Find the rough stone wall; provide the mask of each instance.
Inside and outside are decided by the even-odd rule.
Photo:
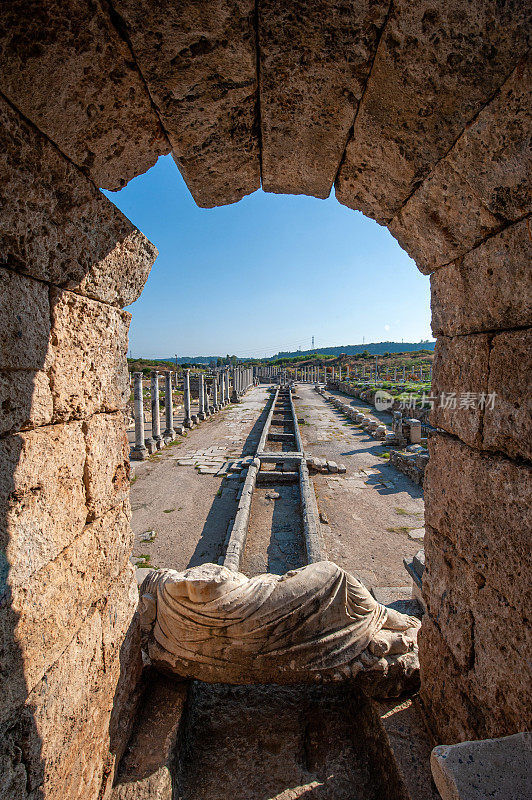
[[[130,555],[129,461],[122,412],[129,395],[125,356],[130,315],[120,309],[138,297],[157,253],[154,247],[107,201],[77,167],[5,101],[0,101],[0,183],[3,200],[0,248],[0,646],[0,799],[5,800],[54,799],[91,800],[108,795],[115,764],[126,743],[140,667],[134,620],[137,595]]]
[[[425,272],[431,272],[433,330],[438,339],[435,352],[433,395],[456,393],[456,407],[435,407],[430,421],[443,431],[429,438],[430,459],[425,478],[426,518],[424,593],[427,609],[421,636],[422,697],[440,741],[447,742],[508,734],[530,728],[532,720],[527,700],[531,676],[527,656],[532,645],[529,614],[531,605],[529,532],[532,528],[530,501],[531,470],[532,278],[529,267],[532,254],[527,176],[529,162],[530,78],[526,64],[520,64],[447,155],[413,194],[390,226]],[[475,398],[473,405],[460,403],[463,392]]]

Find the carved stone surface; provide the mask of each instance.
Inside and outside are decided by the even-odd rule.
[[[452,335],[526,326],[532,324],[532,271],[529,266],[532,261],[532,236],[530,232],[530,219],[528,218],[508,227],[500,233],[490,238],[461,258],[448,265],[437,270],[431,276],[431,289],[432,327],[434,334]]]
[[[482,422],[485,408],[479,401],[482,393],[486,394],[488,385],[489,337],[485,333],[476,335],[456,336],[451,338],[442,336],[438,338],[435,348],[431,394],[436,398],[430,417],[431,424],[454,434],[471,446],[482,446]],[[468,403],[462,398],[468,394],[473,398],[473,402]]]
[[[259,6],[261,143],[262,147],[262,178],[265,191],[284,193],[303,193],[323,198],[329,196],[358,107],[371,66],[380,32],[385,20],[388,4],[385,0],[364,0],[355,4],[339,0],[327,0],[280,3],[276,0],[264,0]]]
[[[531,94],[530,70],[519,64],[501,89],[463,133],[449,152],[434,168],[430,175],[412,195],[389,225],[390,231],[416,261],[422,272],[427,273],[466,253],[509,222],[516,220],[530,209],[531,189],[526,176],[530,169],[530,147],[529,143]],[[501,126],[500,122],[503,112],[512,121],[510,126]]]
[[[50,307],[47,287],[40,283],[0,267],[0,316],[2,323],[0,334],[0,369],[27,369],[34,370],[42,368],[47,358],[48,344],[50,329]]]
[[[162,570],[150,573],[141,587],[140,613],[141,625],[148,635],[149,654],[154,664],[164,670],[210,682],[241,683],[300,683],[349,680],[358,676],[361,684],[379,684],[378,691],[399,693],[409,683],[415,683],[417,634],[420,620],[399,613],[378,603],[359,581],[331,562],[321,561],[282,575],[265,574],[250,578],[221,566],[206,564],[179,573],[173,570]]]
[[[124,21],[135,55],[172,147],[172,153],[197,204],[205,208],[237,201],[260,187],[260,164],[257,113],[256,37],[254,28],[255,4],[249,0],[216,0],[208,3],[163,1],[154,4],[148,0],[117,0],[113,5]]]
[[[382,36],[365,93],[336,183],[336,195],[340,202],[362,211],[382,223],[390,220],[435,164],[449,150],[464,128],[485,105],[527,49],[527,7],[517,0],[502,5],[493,0],[472,5],[461,0],[437,0],[429,5],[402,0],[394,4]],[[425,222],[419,228],[426,235]]]
[[[488,392],[495,394],[494,402],[487,407],[484,416],[484,432],[483,439],[485,447],[505,453],[513,458],[522,457],[532,462],[532,438],[530,434],[530,426],[532,415],[531,377],[532,373],[532,329],[502,332],[493,337],[490,361]]]
[[[158,250],[135,227],[92,183],[86,176],[61,154],[53,144],[18,115],[5,101],[0,98],[0,182],[2,198],[2,234],[0,238],[0,261],[11,269],[115,305],[128,305],[139,297]],[[46,292],[44,285],[35,284],[35,292]],[[36,312],[29,303],[25,314]]]
[[[130,392],[126,359],[128,330],[131,317],[129,313],[70,292],[52,289],[50,294],[52,310],[52,329],[49,359],[51,363],[50,373],[55,419],[83,418],[93,413],[104,411],[110,412],[124,408]]]
[[[50,0],[44,3],[15,0],[3,9],[0,55],[1,88],[4,95],[75,163],[89,174],[98,187],[118,190],[131,178],[152,166],[160,154],[168,152],[169,148],[145,87],[126,42],[112,24],[106,6],[99,2],[87,3],[82,0],[69,0],[68,9],[58,0]]]

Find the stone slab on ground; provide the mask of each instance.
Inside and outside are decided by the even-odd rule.
[[[505,737],[476,741],[468,741],[450,745],[440,745],[434,748],[431,755],[431,766],[434,779],[442,800],[519,800],[530,800],[532,796],[532,733],[525,732]]]

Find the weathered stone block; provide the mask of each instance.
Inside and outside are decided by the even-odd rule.
[[[529,532],[532,528],[532,512],[529,500],[532,469],[523,465],[517,465],[508,459],[479,452],[448,436],[436,435],[429,438],[430,459],[425,472],[425,520],[427,525],[438,531],[452,543],[461,557],[468,561],[477,572],[498,589],[512,606],[524,608],[530,603],[530,549]]]
[[[80,421],[65,425],[55,425],[5,438],[0,441],[0,548],[5,554],[9,568],[8,582],[11,587],[24,583],[37,570],[42,568],[53,559],[82,532],[87,514],[84,483],[85,443]],[[0,586],[0,598],[7,588]]]
[[[138,616],[135,612],[138,604],[138,591],[134,568],[128,563],[118,578],[114,580],[107,594],[99,601],[98,606],[102,620],[102,632],[103,652],[105,663],[119,667],[113,698],[113,704],[109,724],[110,748],[116,765],[125,751],[132,729],[143,686],[141,680],[143,668],[141,648],[141,634]],[[109,784],[113,779],[114,770],[109,772]]]
[[[130,315],[107,305],[66,291],[51,289],[52,323],[50,360],[51,364],[50,373],[55,419],[83,418],[100,411],[112,412],[124,407],[130,392],[126,356]]]
[[[5,8],[0,53],[3,94],[75,163],[89,174],[96,185],[109,189],[119,189],[133,177],[144,172],[154,164],[160,154],[168,152],[169,148],[145,87],[126,42],[111,23],[106,7],[99,3],[88,4],[80,0],[69,1],[68,14],[59,0],[54,0],[44,5],[17,0]]]
[[[528,728],[532,719],[527,698],[531,675],[527,657],[531,638],[522,609],[516,610],[493,586],[478,579],[478,573],[463,559],[458,556],[449,542],[441,550],[441,538],[435,545],[433,537],[438,535],[433,530],[428,540],[431,551],[427,555],[427,569],[424,575],[424,594],[430,609],[424,619],[420,640],[420,660],[423,674],[422,691],[429,712],[435,720],[441,738],[445,741],[507,734]],[[430,575],[432,569],[436,574],[441,568],[441,557],[448,563],[445,571],[446,583]],[[454,606],[456,616],[447,617],[446,608],[452,612]]]
[[[47,287],[36,281],[0,267],[0,318],[2,322],[0,333],[0,369],[20,369],[41,370],[47,361],[50,331],[50,307]]]
[[[29,696],[26,706],[42,739],[39,756],[42,789],[43,795],[52,800],[83,800],[100,796],[102,782],[113,769],[114,755],[110,753],[109,718],[113,707],[115,690],[120,672],[120,663],[118,658],[111,662],[106,661],[102,647],[103,624],[100,612],[93,607],[84,622],[63,654]]]
[[[488,736],[491,709],[485,709],[477,702],[474,692],[476,688],[470,674],[460,669],[440,631],[429,615],[425,614],[418,637],[421,680],[420,696],[437,738],[440,742],[452,742],[481,737]]]
[[[86,438],[86,449],[85,480],[88,514],[90,520],[101,516],[108,510],[129,500],[129,475],[130,471],[129,456],[129,447],[122,412],[111,414],[96,414],[83,425]]]
[[[434,169],[388,225],[389,230],[399,243],[414,260],[422,273],[429,274],[439,267],[463,255],[502,227],[503,222],[488,210],[459,173],[455,171],[449,159],[445,158],[436,165]]]
[[[431,754],[431,766],[434,779],[442,800],[485,800],[489,795],[493,798],[524,798],[530,794],[530,775],[532,771],[532,733],[522,732],[512,736],[485,740],[459,743],[448,746],[440,745],[434,748]]]
[[[529,210],[531,199],[529,183],[530,72],[522,65],[517,67],[493,100],[480,112],[474,121],[463,133],[454,146],[402,208],[388,228],[416,261],[421,271],[427,273],[466,253],[489,235],[501,229],[505,223],[518,219]]]
[[[493,0],[472,7],[461,0],[438,0],[429,6],[402,0],[394,4],[382,36],[364,96],[336,183],[336,196],[339,201],[384,223],[390,220],[435,164],[449,149],[471,119],[483,108],[526,50],[527,11],[521,4],[513,2],[502,6]],[[432,209],[436,217],[439,208],[436,204]]]
[[[426,530],[425,552],[426,566],[423,575],[423,595],[427,610],[445,637],[446,642],[460,668],[466,671],[474,666],[474,623],[471,608],[472,598],[479,588],[473,578],[473,571],[467,562],[459,557],[448,541],[433,530]]]
[[[518,220],[530,211],[532,196],[529,179],[530,165],[530,131],[532,123],[531,106],[532,71],[526,57],[516,68],[490,103],[485,106],[471,125],[466,128],[448,155],[449,162],[453,168],[471,188],[482,203],[495,215],[508,221]]]
[[[170,0],[164,0],[155,6],[148,0],[118,0],[114,7],[124,21],[139,65],[172,146],[173,155],[198,205],[204,207],[234,202],[260,187],[260,162],[257,123],[256,33],[254,29],[255,4],[250,0],[220,1],[204,6],[190,0],[176,4]]]
[[[439,337],[435,346],[432,387],[431,392],[436,399],[430,417],[432,424],[454,434],[471,446],[481,446],[482,438],[482,422],[484,410],[481,395],[486,393],[488,384],[489,338],[486,334],[453,337]]]
[[[21,429],[45,425],[51,422],[53,413],[53,404],[48,375],[43,371],[24,371],[10,370],[0,372],[0,435],[17,432]]]
[[[488,391],[490,395],[494,395],[494,400],[487,405],[484,418],[483,443],[485,447],[503,452],[514,458],[525,458],[532,461],[532,438],[530,434],[532,415],[532,393],[531,389],[532,363],[532,329],[497,334],[493,339],[489,365],[489,378]]]
[[[371,67],[380,32],[384,23],[388,7],[386,2],[365,0],[355,4],[345,4],[336,0],[325,0],[319,4],[299,1],[296,5],[279,3],[274,0],[264,0],[259,7],[260,75],[260,108],[262,159],[262,180],[264,190],[281,193],[302,193],[324,198],[329,196]]]
[[[172,780],[171,773],[175,757],[175,750],[179,728],[184,711],[189,682],[182,682],[156,673],[151,676],[144,696],[128,751],[121,764],[112,796],[112,800],[172,800]]]
[[[0,99],[0,161],[2,173],[6,177],[2,181],[2,233],[0,237],[0,262],[17,271],[112,304],[127,305],[138,299],[158,251],[106,197],[41,134],[23,120],[10,106]],[[26,314],[35,314],[34,302],[27,305]],[[46,287],[39,286],[40,293],[46,293]]]
[[[23,701],[25,690],[33,688],[61,655],[86,616],[91,606],[107,593],[111,584],[127,566],[131,545],[129,514],[123,508],[115,509],[85,528],[83,532],[54,559],[20,585],[10,588],[10,605],[2,609],[1,650],[15,664],[20,661],[23,665],[24,683],[13,690],[10,674],[1,676],[2,692],[6,699],[0,711],[0,719],[5,719],[15,702]]]
[[[450,335],[519,327],[532,324],[532,272],[529,267],[532,260],[532,238],[529,232],[530,219],[524,219],[485,241],[462,258],[438,270],[431,275],[432,328],[435,335],[443,334]]]

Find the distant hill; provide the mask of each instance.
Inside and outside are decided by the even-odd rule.
[[[381,355],[385,353],[403,353],[424,350],[434,351],[435,342],[427,341],[422,341],[417,343],[395,342],[384,342],[353,345],[346,345],[333,347],[317,348],[310,350],[298,351],[280,352],[268,360],[273,360],[281,358],[293,358],[315,354],[319,354],[337,356],[341,354],[354,355],[367,351],[371,355]]]
[[[371,355],[381,355],[385,353],[406,353],[423,350],[434,351],[435,342],[427,340],[415,343],[400,342],[384,342],[337,346],[298,351],[282,351],[268,358],[252,359],[239,359],[242,361],[260,363],[282,359],[299,358],[314,355],[323,355],[338,356],[342,354],[349,355],[356,355],[366,351]],[[183,356],[177,357],[177,364],[199,364],[206,365],[217,362],[218,357],[226,358],[223,356],[211,355],[213,356]],[[175,357],[155,359],[135,359],[134,362],[144,361],[154,364],[166,364],[175,365],[176,361]]]

